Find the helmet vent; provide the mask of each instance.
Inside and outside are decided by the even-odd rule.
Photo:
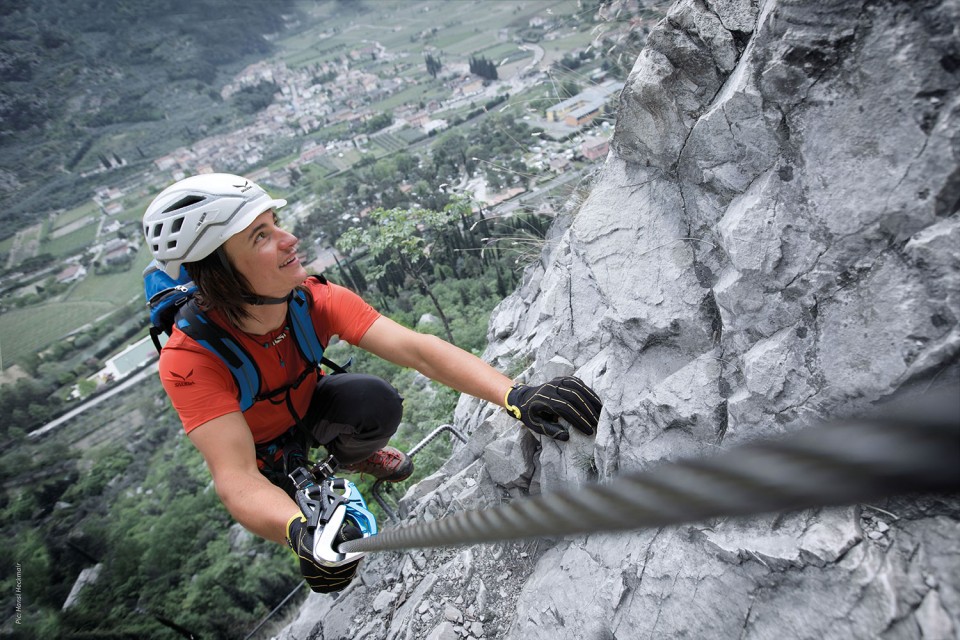
[[[204,201],[206,198],[202,196],[193,195],[189,195],[176,202],[164,210],[163,213],[167,213],[188,207],[197,203]]]
[[[175,240],[171,240],[171,241],[167,243],[167,249],[176,249],[177,247],[177,241]]]
[[[171,233],[175,233],[179,232],[182,226],[184,218],[180,217],[173,221]]]

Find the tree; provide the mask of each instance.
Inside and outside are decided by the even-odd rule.
[[[574,80],[565,80],[560,87],[560,98],[569,98],[581,93],[581,88]]]
[[[340,250],[347,253],[366,247],[375,259],[367,276],[376,279],[384,279],[397,270],[414,282],[421,293],[429,297],[441,320],[448,342],[454,342],[449,320],[426,278],[426,273],[433,272],[430,257],[438,239],[449,231],[455,229],[463,214],[467,215],[472,211],[469,202],[457,197],[440,211],[425,209],[377,209],[369,214],[370,224],[364,228],[353,228],[344,233],[338,243]]]
[[[494,80],[498,79],[498,73],[494,62],[485,58],[484,56],[476,57],[471,56],[469,60],[469,68],[470,72],[483,78],[489,80]]]
[[[254,86],[249,86],[241,88],[233,97],[233,102],[235,106],[241,113],[248,114],[253,114],[264,109],[272,103],[274,95],[280,88],[273,82],[264,81]]]
[[[389,113],[384,112],[373,116],[368,119],[360,126],[360,132],[373,133],[389,126],[393,123],[393,116]],[[375,159],[371,160],[368,160],[366,164],[371,164]],[[360,167],[360,162],[356,164]]]
[[[431,77],[436,78],[438,73],[442,67],[442,63],[439,57],[435,58],[430,54],[426,54],[425,57],[426,68],[428,73]]]

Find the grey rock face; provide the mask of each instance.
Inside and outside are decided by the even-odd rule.
[[[539,260],[491,318],[487,359],[500,367],[525,367],[519,378],[536,382],[571,371],[595,388],[605,402],[598,435],[557,445],[523,432],[501,411],[465,397],[456,410],[457,427],[471,435],[439,472],[406,495],[403,508],[414,518],[436,518],[463,508],[480,508],[684,456],[697,456],[759,437],[800,428],[810,421],[853,415],[883,400],[942,386],[957,388],[960,314],[960,1],[876,2],[845,0],[678,0],[646,43],[621,96],[612,150],[585,201],[561,214]],[[365,637],[580,638],[955,638],[960,631],[960,501],[955,496],[895,497],[881,503],[704,523],[648,531],[448,550],[374,556],[366,564],[363,583],[324,616],[325,629],[344,629],[330,617],[363,613],[354,630],[380,620]],[[396,595],[395,605],[377,613],[370,605],[383,590]]]

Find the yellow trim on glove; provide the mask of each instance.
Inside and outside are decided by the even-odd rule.
[[[295,521],[293,520],[298,520],[302,522],[306,522],[306,517],[299,511],[291,517],[287,522],[285,529],[285,538],[288,546],[293,550],[293,547],[290,530],[291,524]]]
[[[511,405],[509,402],[509,395],[511,391],[515,389],[518,385],[514,385],[508,389],[505,395],[504,400],[504,405],[508,412],[515,418],[519,420],[521,419],[521,412],[519,407]]]

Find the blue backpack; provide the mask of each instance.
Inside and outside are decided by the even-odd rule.
[[[237,384],[241,411],[245,411],[258,401],[271,398],[297,387],[312,373],[317,372],[321,364],[327,366],[337,373],[345,372],[344,368],[323,356],[324,346],[317,336],[309,314],[309,301],[305,292],[297,289],[292,293],[288,305],[287,325],[302,356],[310,365],[292,384],[266,393],[260,393],[261,374],[253,358],[229,333],[204,314],[194,298],[197,288],[182,266],[177,280],[168,276],[153,260],[143,272],[144,289],[151,322],[150,335],[157,350],[161,350],[160,333],[170,336],[175,326],[218,357],[224,362]],[[310,276],[325,283],[323,276]]]

